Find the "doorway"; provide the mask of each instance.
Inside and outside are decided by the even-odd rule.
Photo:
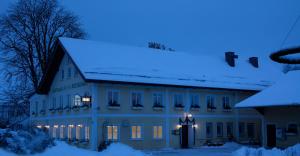
[[[272,148],[276,146],[276,125],[274,124],[268,124],[267,127],[267,146],[270,148]]]
[[[188,140],[189,137],[188,132],[189,132],[188,128],[189,130],[189,126],[187,125],[182,125],[181,134],[181,148],[188,148],[189,138]]]

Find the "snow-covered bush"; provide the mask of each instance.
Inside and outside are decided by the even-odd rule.
[[[259,148],[255,148],[243,147],[238,150],[234,152],[233,151],[233,156],[300,156],[300,144],[298,144],[283,150],[282,150],[275,148],[271,149]]]
[[[49,138],[47,134],[42,131],[37,129],[33,129],[29,134],[29,132],[20,130],[21,131],[13,131],[6,129],[0,129],[0,148],[2,148],[8,151],[19,154],[31,154],[41,152],[45,150],[48,147],[53,145],[53,141]]]

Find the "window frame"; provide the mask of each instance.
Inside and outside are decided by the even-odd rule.
[[[200,108],[200,98],[199,94],[194,93],[190,94],[190,95],[189,99],[190,97],[190,106],[193,107],[194,105],[194,107],[197,106]],[[197,100],[195,101],[197,101],[196,106],[195,103],[192,103],[196,100],[194,98],[196,97]]]
[[[112,142],[116,142],[120,141],[120,125],[106,125],[106,141]],[[109,129],[108,131],[109,127],[112,127],[112,139],[107,138],[110,137],[108,135]],[[114,139],[114,127],[118,128],[117,129],[117,137],[118,138]]]
[[[286,125],[286,133],[298,135],[296,134],[299,134],[299,128],[297,123],[293,122],[288,122]],[[296,127],[296,132],[293,132],[289,131],[289,126],[291,125],[295,125]]]
[[[144,105],[144,95],[143,91],[131,91],[130,94],[130,102],[131,106],[136,107],[143,107]],[[138,96],[137,95],[140,94],[140,104],[136,103],[134,106],[133,101],[133,94],[137,94],[136,95],[136,101],[138,101]]]
[[[205,130],[206,138],[213,138],[213,132],[214,134],[213,126],[213,122],[206,122],[206,129]],[[211,135],[208,135],[208,127],[211,127],[211,133],[210,131]]]
[[[141,125],[131,125],[130,128],[130,140],[143,140],[144,139],[143,136],[143,126]],[[133,138],[133,134],[132,136],[133,132],[132,130],[134,130],[131,128],[135,127],[136,129],[135,130],[136,134],[135,132],[136,138]],[[137,129],[138,131],[138,127],[140,127],[140,138],[136,137],[139,135],[137,135],[138,133]]]
[[[231,102],[229,101],[231,101],[229,96],[225,95],[227,96],[222,96],[222,106],[223,110],[231,110],[232,109]],[[228,108],[226,108],[227,105]],[[226,99],[228,100],[225,100]]]
[[[175,107],[182,106],[184,109],[185,105],[184,98],[184,94],[182,93],[174,93],[173,96],[173,106]],[[175,97],[179,96],[183,97],[181,98],[182,102],[180,106],[179,103],[177,103],[178,98]]]
[[[217,122],[216,127],[217,133],[217,137],[224,137],[224,126],[223,122]],[[219,127],[219,125],[221,129],[219,130],[221,130],[220,133],[220,135],[218,131]]]
[[[206,97],[206,101],[205,101],[207,109],[208,111],[208,109],[215,110],[217,109],[216,102],[216,97],[213,95],[207,95]],[[212,103],[213,104],[209,107],[208,108],[209,104],[208,102]],[[209,101],[207,100],[210,99]]]
[[[163,125],[153,125],[152,128],[152,138],[155,140],[162,140],[164,137],[164,130]],[[159,128],[160,126],[161,128],[161,138],[158,137],[159,135],[158,136]],[[154,135],[155,133],[154,132],[156,131],[156,136]],[[156,126],[156,130],[155,129]]]
[[[116,104],[120,106],[121,105],[120,102],[120,91],[119,90],[111,89],[112,90],[107,90],[106,98],[107,104],[107,106],[114,106],[112,105],[110,103],[109,95],[111,91],[112,97],[112,103],[113,105],[114,99],[114,93],[118,93],[116,94],[118,95],[116,100]]]

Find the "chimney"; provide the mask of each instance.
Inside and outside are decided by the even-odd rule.
[[[237,54],[236,56],[234,52],[225,52],[225,59],[229,66],[234,67],[235,65],[235,59],[239,57],[238,56]]]
[[[249,59],[249,63],[256,68],[260,67],[259,66],[258,61],[258,57],[250,57]]]

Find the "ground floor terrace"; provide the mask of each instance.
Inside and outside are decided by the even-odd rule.
[[[96,150],[102,145],[111,142],[121,142],[137,149],[155,149],[172,147],[170,148],[185,148],[198,147],[204,145],[219,145],[232,140],[242,143],[261,144],[261,118],[260,116],[226,115],[191,115],[193,114],[175,115],[127,114],[99,114],[96,118],[88,115],[74,116],[41,117],[31,119],[31,123],[38,128],[43,128],[48,131],[51,137],[68,141],[70,143],[80,147]]]

